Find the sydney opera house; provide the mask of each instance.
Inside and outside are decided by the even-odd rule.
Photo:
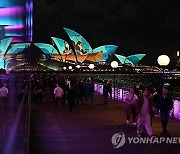
[[[27,70],[29,64],[26,58],[27,52],[31,53],[31,50],[38,50],[35,52],[39,52],[38,48],[41,50],[40,57],[36,64],[47,70],[60,70],[63,68],[59,67],[63,64],[79,64],[84,65],[92,63],[96,63],[100,64],[102,63],[107,64],[110,56],[115,56],[121,65],[125,65],[127,64],[133,67],[138,64],[141,59],[146,55],[144,54],[137,54],[126,57],[122,55],[115,54],[118,47],[117,45],[105,45],[92,49],[91,45],[87,41],[83,36],[73,30],[66,28],[64,28],[69,37],[72,42],[68,42],[60,38],[52,37],[52,44],[40,43],[13,43],[13,39],[12,37],[1,39],[0,46],[1,55],[0,64],[1,68],[12,70],[18,70],[19,68]],[[32,49],[32,46],[38,47]],[[2,29],[1,31],[3,31],[3,27]]]
[[[0,154],[96,154],[131,153],[135,152],[139,154],[170,154],[179,153],[180,135],[180,69],[180,52],[174,41],[179,41],[174,34],[178,35],[179,23],[174,21],[179,17],[180,13],[172,14],[180,9],[180,2],[177,6],[175,1],[161,0],[156,2],[115,0],[111,1],[101,0],[96,1],[88,0],[0,0]],[[173,24],[174,31],[165,27]],[[169,36],[165,42],[159,40]],[[159,36],[158,30],[162,32],[163,36]],[[172,2],[173,10],[169,9]],[[169,49],[174,50],[172,55]],[[161,27],[162,22],[166,23]]]

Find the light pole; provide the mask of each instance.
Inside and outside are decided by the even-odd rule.
[[[118,62],[116,61],[112,61],[111,64],[111,66],[114,70],[114,101],[115,99],[115,70],[118,66]]]
[[[179,57],[180,55],[180,51],[177,51],[177,57]]]
[[[64,70],[68,69],[64,66],[63,69]]]
[[[165,78],[164,67],[166,67],[170,62],[170,58],[166,55],[160,55],[157,60],[158,63],[161,67],[162,65],[163,72],[162,81],[162,85],[164,88]]]
[[[71,70],[72,70],[72,66],[69,66],[68,69]]]
[[[81,69],[79,68],[82,66],[78,65],[76,67],[77,69]]]
[[[79,64],[75,67],[78,69],[77,74],[78,74],[78,78],[79,78],[79,74],[80,72],[79,71],[81,66]]]
[[[89,66],[88,66],[91,71],[91,81],[92,79],[92,71],[94,68],[95,67],[94,64],[89,64]]]

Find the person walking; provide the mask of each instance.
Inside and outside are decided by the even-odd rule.
[[[94,85],[93,81],[90,81],[90,86],[89,87],[90,91],[89,89],[90,93],[90,100],[91,104],[94,104]]]
[[[85,104],[88,104],[89,103],[90,91],[90,84],[89,80],[86,80],[84,85],[85,93]]]
[[[8,88],[6,87],[6,83],[4,83],[2,87],[0,89],[0,104],[2,108],[2,110],[3,112],[4,110],[7,111],[7,102]],[[4,107],[2,107],[2,106],[3,106]]]
[[[63,96],[64,92],[62,88],[60,87],[58,83],[57,82],[56,87],[54,90],[55,100],[55,111],[60,110],[61,110],[62,94]]]
[[[166,130],[167,126],[169,117],[170,110],[174,109],[173,108],[173,102],[172,98],[169,94],[168,92],[168,88],[164,87],[162,90],[162,93],[159,95],[157,103],[157,107],[160,111],[161,125],[162,123],[163,132],[167,132],[167,128]]]
[[[129,123],[129,119],[130,119],[132,113],[133,119],[133,125],[136,125],[136,120],[135,122],[136,118],[136,114],[137,116],[136,111],[136,107],[138,99],[137,95],[135,94],[134,89],[131,89],[129,94],[125,97],[125,103],[124,105],[128,108],[124,108],[125,111],[127,115],[126,125],[127,124]]]
[[[109,95],[111,100],[112,98],[112,84],[110,80],[107,81],[107,85],[108,97]]]
[[[140,87],[138,83],[137,82],[134,86],[134,92],[139,99],[140,96]]]
[[[68,100],[68,104],[69,110],[70,112],[74,112],[75,110],[75,105],[76,95],[77,97],[76,92],[76,86],[74,82],[71,82],[71,86],[68,90],[67,98]]]
[[[152,103],[152,99],[149,98],[149,92],[147,88],[143,89],[143,95],[139,97],[137,105],[138,122],[137,123],[137,136],[140,137],[142,135],[143,131],[143,130],[144,125],[147,132],[150,137],[154,137],[152,132],[151,121],[151,116],[150,118]]]
[[[104,105],[107,104],[108,104],[108,88],[106,80],[103,86],[103,91],[104,101]]]
[[[84,86],[84,82],[81,80],[80,79],[79,86],[80,94],[79,95],[79,99],[81,102],[81,104],[84,104],[85,92]]]

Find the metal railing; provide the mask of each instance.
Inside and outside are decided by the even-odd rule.
[[[31,111],[31,77],[29,80],[29,88],[28,97],[27,112],[26,121],[25,125],[26,129],[26,139],[25,137],[26,146],[25,153],[28,154],[29,154],[29,150],[30,136],[30,125]]]
[[[175,98],[173,99],[174,105],[173,103],[173,108],[170,113],[170,117],[177,120],[180,120],[180,99]],[[120,100],[118,101],[123,102],[125,98],[128,94],[130,89],[122,88],[117,86],[116,88],[115,86],[115,96],[116,100]],[[96,81],[95,86],[95,91],[101,95],[103,94],[103,84],[101,83],[97,83]],[[114,90],[112,87],[112,99],[114,96]]]

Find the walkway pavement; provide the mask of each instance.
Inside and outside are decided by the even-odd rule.
[[[102,105],[102,96],[96,95],[96,100],[95,104],[91,105],[92,104],[77,106],[75,112],[71,113],[68,110],[67,105],[64,104],[63,108],[61,112],[54,112],[54,105],[51,101],[47,101],[41,104],[32,104],[31,124],[31,128],[30,153],[33,154],[65,154],[63,153],[72,154],[111,154],[115,153],[128,154],[132,153],[147,154],[162,154],[172,154],[180,152],[180,146],[171,144],[129,144],[127,143],[122,147],[118,149],[114,149],[111,142],[112,135],[119,132],[124,132],[127,137],[136,137],[136,127],[131,124],[125,125],[126,116],[122,110],[119,102],[110,101],[110,103],[106,105]],[[156,136],[180,136],[180,123],[171,119],[168,126],[169,134],[161,134],[162,130],[161,128],[160,119],[153,117],[153,131]]]
[[[6,82],[8,82],[9,95],[8,98],[8,109],[7,111],[3,111],[3,108],[0,108],[0,154],[21,154],[25,153],[26,147],[25,137],[26,137],[25,119],[27,115],[26,113],[27,111],[27,107],[25,103],[24,105],[24,99],[23,99],[19,102],[16,101],[15,92],[14,76],[7,76]]]

